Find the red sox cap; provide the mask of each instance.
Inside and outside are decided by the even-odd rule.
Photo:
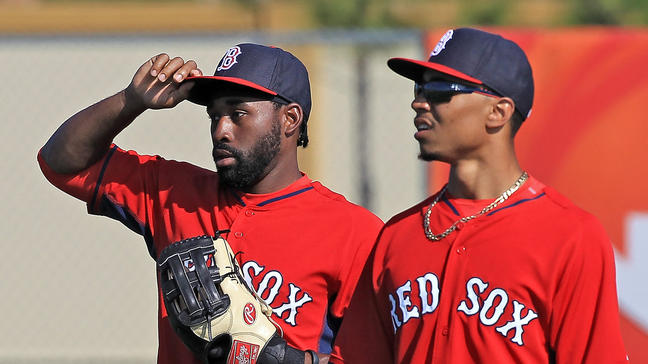
[[[196,82],[190,93],[188,101],[207,106],[214,92],[236,85],[255,90],[273,96],[275,101],[294,102],[302,107],[304,114],[304,120],[308,120],[311,108],[311,97],[308,73],[303,63],[292,54],[280,48],[248,43],[243,43],[229,48],[220,61],[213,76],[188,77],[187,79]]]
[[[534,94],[534,85],[531,67],[523,50],[514,42],[492,33],[470,28],[460,28],[446,31],[430,54],[428,61],[423,61],[401,58],[392,58],[388,60],[388,66],[396,73],[420,83],[429,81],[434,78],[445,78],[456,79],[484,85],[495,91],[502,96],[510,97],[514,101],[516,108],[525,119],[530,115]]]

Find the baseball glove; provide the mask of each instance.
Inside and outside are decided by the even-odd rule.
[[[162,251],[157,261],[162,293],[170,324],[188,348],[206,363],[248,364],[261,363],[282,363],[286,355],[293,354],[291,350],[286,350],[285,341],[276,333],[277,328],[270,318],[273,310],[249,288],[240,273],[240,268],[228,243],[221,237],[199,236],[174,243]]]

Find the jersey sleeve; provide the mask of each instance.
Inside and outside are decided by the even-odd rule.
[[[390,322],[385,322],[385,316],[388,316],[389,309],[377,300],[379,288],[381,284],[381,273],[383,268],[377,253],[379,247],[377,244],[375,249],[370,255],[358,281],[357,286],[343,320],[330,359],[330,363],[375,364],[392,364],[394,356],[393,351],[394,333]]]
[[[46,178],[55,186],[65,192],[85,202],[89,213],[107,216],[120,221],[132,230],[145,237],[152,238],[152,224],[149,223],[150,211],[155,193],[151,193],[157,188],[158,182],[157,173],[159,157],[147,156],[141,156],[131,151],[124,151],[113,144],[107,154],[100,160],[86,169],[74,174],[58,174],[50,169],[39,152],[38,159],[42,171]]]
[[[380,231],[383,225],[380,219],[363,208],[356,207],[355,213],[351,214],[351,218],[355,221],[348,225],[353,228],[348,238],[348,242],[347,246],[351,251],[347,256],[349,257],[346,261],[340,262],[339,288],[336,296],[330,307],[330,313],[336,318],[341,318],[348,306],[363,268]]]
[[[550,344],[555,353],[556,363],[627,363],[626,353],[621,337],[615,278],[614,257],[610,241],[599,222],[587,214],[584,224],[568,243],[570,248],[565,250],[562,257],[556,257],[564,268],[557,279],[550,324]]]

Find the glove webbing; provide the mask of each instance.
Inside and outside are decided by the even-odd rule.
[[[202,236],[182,241],[185,246],[189,240],[195,246],[188,250],[176,243],[168,247],[164,252],[166,256],[159,266],[167,265],[168,270],[173,274],[173,279],[162,276],[161,283],[164,287],[169,302],[177,302],[181,295],[181,304],[186,305],[186,310],[180,309],[177,315],[182,324],[189,326],[205,322],[212,316],[219,316],[228,309],[230,302],[229,297],[221,292],[218,285],[224,278],[219,274],[219,270],[213,262],[213,256],[215,252],[211,236]],[[185,264],[190,258],[193,263],[190,271],[186,271]],[[167,307],[167,309],[177,310],[177,307]],[[210,267],[203,263],[207,260]]]

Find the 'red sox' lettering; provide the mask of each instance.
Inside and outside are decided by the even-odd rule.
[[[312,297],[309,294],[293,283],[288,283],[289,287],[289,294],[281,304],[277,305],[276,300],[284,280],[282,274],[275,270],[268,271],[264,273],[265,267],[254,261],[249,261],[243,264],[242,269],[243,275],[249,287],[255,290],[258,295],[269,305],[273,308],[274,314],[292,326],[296,326],[298,310],[305,304],[312,301]],[[253,277],[262,276],[262,278],[257,287],[253,283]]]
[[[513,329],[513,335],[510,340],[520,346],[524,345],[523,339],[524,327],[539,315],[530,308],[526,308],[526,314],[522,315],[526,305],[514,299],[509,303],[510,299],[507,291],[501,288],[493,288],[488,292],[489,284],[478,277],[472,277],[466,283],[466,298],[459,303],[456,311],[468,316],[475,316],[483,326],[492,326],[499,322],[505,312],[511,311],[511,320],[500,326],[496,326],[494,330],[506,338]],[[439,280],[435,274],[428,273],[415,279],[418,290],[419,305],[412,303],[411,295],[413,283],[409,280],[396,289],[395,293],[388,296],[391,306],[390,314],[394,332],[411,319],[419,319],[424,315],[434,313],[438,306],[440,297]],[[485,300],[479,298],[486,296]]]

